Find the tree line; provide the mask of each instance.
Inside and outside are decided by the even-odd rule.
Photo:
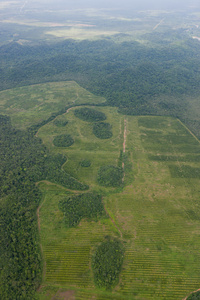
[[[28,131],[21,131],[13,128],[9,117],[0,115],[0,159],[1,163],[0,172],[0,220],[1,220],[0,233],[0,299],[18,299],[31,300],[35,298],[35,291],[41,282],[42,262],[39,241],[36,211],[42,196],[40,191],[34,183],[46,179],[64,186],[71,189],[82,190],[88,189],[88,186],[81,183],[61,169],[61,167],[67,159],[62,155],[50,155],[48,151],[39,138],[37,138]]]

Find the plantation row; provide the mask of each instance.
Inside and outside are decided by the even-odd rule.
[[[65,283],[73,285],[78,285],[83,287],[87,287],[90,282],[89,273],[90,248],[90,246],[85,246],[81,245],[80,247],[76,246],[71,246],[66,243],[66,245],[60,245],[60,247],[56,247],[50,250],[47,249],[44,253],[47,267],[46,268],[46,281],[48,282]]]
[[[98,291],[98,293],[93,293],[89,291],[83,291],[79,290],[76,295],[76,299],[79,300],[91,299],[100,300],[127,300],[127,297],[122,295],[117,295],[115,292],[113,296],[112,294],[107,292],[107,293],[102,291]]]
[[[158,252],[151,253],[143,255],[138,253],[138,251],[128,250],[127,248],[125,258],[125,269],[121,275],[122,284],[120,286],[120,292],[127,295],[131,295],[132,292],[135,295],[139,294],[148,297],[148,299],[172,299],[181,299],[190,293],[190,291],[195,290],[198,286],[198,277],[191,276],[191,278],[186,278],[183,274],[181,265],[177,265],[176,258],[174,258],[174,261],[170,260],[166,260],[162,262],[158,262],[158,258],[159,256]],[[177,276],[177,270],[180,273]]]
[[[140,127],[141,137],[145,150],[152,153],[148,155],[149,159],[154,161],[167,162],[172,163],[168,165],[170,173],[172,178],[200,178],[200,167],[197,166],[196,163],[200,162],[200,158],[199,154],[200,148],[200,143],[179,123],[169,119],[169,124],[165,123],[168,127],[166,135],[166,130],[162,129],[163,123],[159,122],[159,118],[157,121],[157,125],[160,130],[156,129],[156,119],[152,117],[147,119],[141,118],[138,120],[138,124],[144,127]],[[152,129],[141,129],[148,125]],[[157,153],[161,152],[162,154],[153,155],[152,151]],[[191,164],[195,162],[195,165]]]

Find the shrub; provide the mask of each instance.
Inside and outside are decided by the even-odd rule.
[[[96,137],[102,139],[108,139],[112,137],[112,134],[111,130],[112,126],[108,123],[101,122],[99,123],[95,123],[93,127],[93,132]]]
[[[189,300],[200,300],[200,291],[198,291],[193,293],[186,299]]]
[[[63,213],[64,215],[64,221],[68,227],[73,227],[77,225],[78,225],[82,218],[86,218],[90,220],[95,219],[96,219],[104,213],[104,209],[102,201],[102,196],[96,193],[96,192],[92,192],[90,193],[86,193],[78,195],[72,195],[59,202],[59,207]]]
[[[104,113],[91,108],[84,107],[82,108],[77,109],[74,111],[74,115],[80,119],[84,121],[92,122],[96,122],[105,120],[106,119],[106,115]]]
[[[55,119],[55,121],[53,123],[58,127],[65,127],[68,123],[68,121],[66,120],[59,119]]]
[[[63,135],[59,135],[54,138],[53,143],[56,147],[67,147],[71,146],[74,142],[73,137],[72,139],[71,135],[67,134],[61,134]]]
[[[118,283],[119,279],[119,276],[123,262],[124,250],[123,244],[117,239],[115,238],[107,237],[105,241],[100,244],[96,251],[92,261],[92,266],[94,277],[95,284],[100,287],[105,287],[103,288],[109,289]]]
[[[80,166],[83,167],[90,167],[91,165],[91,161],[87,160],[83,160],[80,162]]]
[[[100,185],[108,187],[116,187],[122,184],[123,173],[123,169],[121,167],[117,167],[112,165],[108,165],[100,168],[98,172],[97,180]]]

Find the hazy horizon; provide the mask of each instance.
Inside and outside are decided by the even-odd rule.
[[[0,8],[12,8],[13,6],[20,5],[25,8],[26,7],[27,9],[33,6],[38,8],[43,7],[41,8],[58,9],[85,9],[90,8],[101,9],[105,8],[106,9],[124,9],[145,10],[149,10],[174,9],[178,10],[187,9],[191,9],[200,8],[199,0],[171,0],[167,1],[151,0],[140,0],[135,1],[127,0],[121,1],[123,0],[99,0],[94,2],[93,0],[67,0],[69,1],[60,0],[56,1],[52,0],[10,0],[6,1],[0,1]]]

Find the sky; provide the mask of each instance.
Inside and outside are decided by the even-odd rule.
[[[92,8],[98,8],[119,9],[119,8],[143,10],[148,9],[148,10],[161,9],[178,9],[196,7],[200,8],[200,0],[55,0],[0,0],[0,6],[14,3],[18,2],[22,5],[26,5],[28,6],[32,4],[36,4],[37,2],[38,8],[41,6],[48,8],[49,7],[53,7],[56,9],[65,8],[63,9]]]
[[[187,7],[193,7],[197,6],[200,7],[200,0],[56,0],[58,1],[52,0],[36,0],[40,3],[45,3],[49,5],[50,5],[50,3],[58,6],[63,5],[64,7],[85,8],[91,7],[98,8],[123,8],[148,9],[181,9]]]

